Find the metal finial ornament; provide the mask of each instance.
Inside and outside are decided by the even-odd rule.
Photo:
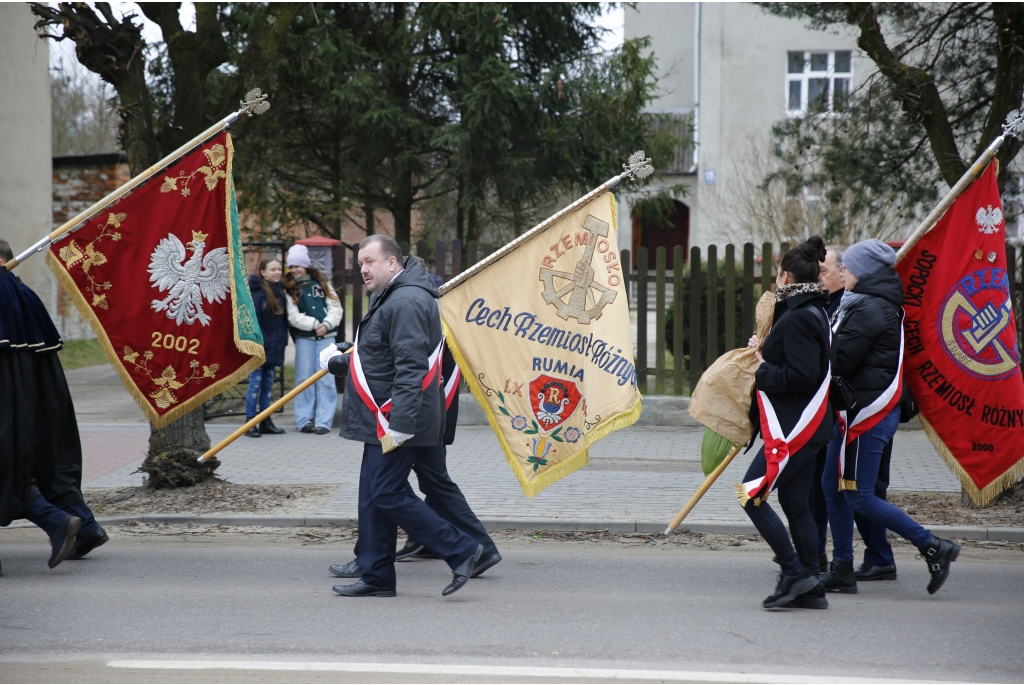
[[[631,155],[628,159],[627,163],[623,165],[624,174],[635,181],[644,179],[652,174],[654,170],[652,160],[648,159],[644,151],[640,150]]]
[[[1002,127],[1004,136],[1011,135],[1021,140],[1024,130],[1024,106],[1020,109],[1014,109],[1006,116],[1006,122]]]
[[[251,115],[258,115],[267,111],[270,107],[270,103],[267,101],[268,95],[263,93],[260,88],[253,88],[246,93],[244,100],[240,101],[241,110]]]

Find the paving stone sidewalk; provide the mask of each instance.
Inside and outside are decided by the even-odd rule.
[[[612,434],[591,448],[590,464],[528,500],[523,494],[488,426],[462,426],[449,453],[449,470],[480,518],[489,519],[668,522],[704,479],[699,464],[701,429],[657,427],[629,428]],[[356,518],[361,445],[340,439],[336,433],[322,436],[297,433],[290,428],[286,435],[238,439],[221,453],[220,476],[238,484],[327,484],[338,485],[329,502],[321,510],[307,513]],[[85,452],[86,488],[141,485],[141,475],[132,473],[141,463],[150,431],[148,425],[82,423],[81,427]],[[901,431],[896,435],[891,474],[893,490],[958,493],[961,489],[921,431]],[[735,499],[734,484],[742,475],[752,456],[741,454],[700,502],[688,520],[692,522],[749,523]],[[209,424],[208,431],[215,442],[227,436],[237,425]]]

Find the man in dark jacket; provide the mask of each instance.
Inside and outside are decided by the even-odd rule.
[[[358,329],[353,354],[325,353],[326,366],[335,376],[348,372],[342,410],[342,437],[364,443],[359,492],[359,546],[357,562],[362,575],[357,583],[333,588],[343,596],[394,596],[396,581],[394,565],[398,525],[446,561],[453,572],[453,580],[442,593],[448,595],[463,587],[473,573],[484,547],[442,518],[414,494],[408,480],[414,463],[442,442],[445,425],[444,399],[439,361],[442,332],[437,298],[439,293],[421,266],[409,259],[403,268],[400,246],[389,236],[374,235],[361,242],[358,257],[361,273],[369,291],[376,295]]]

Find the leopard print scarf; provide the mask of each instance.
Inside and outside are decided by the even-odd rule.
[[[795,295],[807,293],[820,294],[825,292],[820,282],[814,282],[812,283],[789,283],[778,287],[775,294],[776,301],[781,302],[786,299]]]

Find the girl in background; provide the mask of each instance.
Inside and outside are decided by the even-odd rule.
[[[283,270],[280,261],[275,259],[263,259],[259,266],[259,273],[249,277],[250,290],[264,341],[265,363],[250,374],[246,402],[247,422],[270,405],[271,392],[276,368],[284,366],[284,351],[287,344],[288,328],[285,313],[286,297],[282,281]],[[263,434],[283,434],[283,430],[276,427],[268,417],[245,433],[247,437],[259,438]]]
[[[319,357],[321,352],[333,343],[343,312],[339,298],[322,273],[312,265],[306,246],[297,244],[289,249],[287,256],[288,273],[284,278],[289,329],[296,345],[295,380],[298,385],[319,370]],[[337,402],[337,392],[333,375],[328,374],[298,395],[294,403],[296,426],[299,431],[306,433],[326,434],[331,430]]]

